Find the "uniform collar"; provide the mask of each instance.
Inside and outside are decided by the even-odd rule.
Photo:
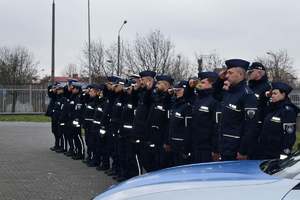
[[[246,86],[246,80],[244,80],[240,82],[239,82],[237,85],[230,87],[231,88],[227,91],[232,92],[238,91],[242,89]]]

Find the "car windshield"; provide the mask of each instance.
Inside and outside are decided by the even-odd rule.
[[[266,173],[271,175],[276,176],[283,178],[298,179],[300,179],[300,151],[297,151],[295,152],[286,158],[281,160],[282,159],[279,159],[269,160],[262,163],[260,167]]]

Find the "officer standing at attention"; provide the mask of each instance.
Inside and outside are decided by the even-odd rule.
[[[69,103],[71,107],[67,117],[69,117],[71,122],[70,131],[72,134],[72,138],[71,138],[74,142],[75,147],[74,151],[74,155],[71,157],[75,160],[85,159],[84,158],[85,152],[83,139],[81,135],[82,120],[83,104],[81,100],[82,84],[78,82],[74,82],[71,84],[72,90],[72,94],[70,97],[70,101]]]
[[[133,123],[133,133],[136,137],[136,144],[139,145],[139,151],[140,151],[137,156],[137,159],[143,164],[140,167],[141,170],[144,164],[149,158],[142,153],[144,150],[144,144],[147,130],[147,126],[146,122],[148,115],[148,113],[153,101],[152,97],[152,93],[155,86],[154,76],[155,77],[156,76],[156,72],[150,71],[143,71],[139,73],[139,74],[141,78],[141,84],[140,88],[136,89],[138,90],[138,102],[137,106],[135,110],[135,115]]]
[[[270,98],[266,97],[265,93],[271,89],[271,84],[268,79],[265,68],[261,63],[257,62],[253,62],[249,68],[248,73],[248,85],[253,92],[258,102],[258,109],[259,123],[261,127],[262,120],[263,121],[266,110],[265,110],[268,105],[269,99]]]
[[[213,153],[217,152],[217,145],[218,139],[216,127],[216,113],[218,101],[214,99],[212,95],[213,91],[212,85],[217,78],[218,74],[214,72],[202,72],[198,74],[200,81],[196,87],[196,91],[197,95],[192,105],[192,118],[190,124],[189,131],[191,139],[192,157],[192,162],[195,163],[208,162],[212,161],[212,157]]]
[[[221,101],[221,110],[222,116],[220,124],[219,131],[222,137],[220,147],[222,160],[245,160],[249,158],[248,156],[253,154],[253,144],[257,139],[257,126],[258,120],[257,109],[257,100],[253,92],[246,84],[246,72],[249,66],[249,62],[241,59],[231,59],[224,62],[226,63],[227,70],[220,73],[220,76],[214,84],[214,96]],[[230,86],[227,91],[222,90],[224,85],[224,81],[228,81]]]
[[[168,113],[171,106],[171,97],[168,91],[173,83],[171,76],[165,75],[156,76],[157,83],[153,92],[153,101],[152,105],[149,110],[147,122],[147,133],[145,147],[145,157],[144,161],[144,166],[147,171],[151,171],[156,170],[163,168],[168,167],[171,159],[169,158],[170,156],[169,152],[165,152],[162,145],[166,144],[168,136]]]
[[[181,81],[175,85],[173,89],[176,98],[173,103],[168,115],[169,120],[168,131],[168,143],[164,145],[165,150],[172,153],[172,165],[175,166],[187,164],[189,163],[190,153],[190,144],[189,137],[188,122],[191,118],[192,107],[189,102],[187,102],[185,94],[188,85],[188,81]]]
[[[268,90],[269,92],[271,88],[271,84],[269,81],[267,76],[265,67],[260,63],[258,62],[253,62],[250,66],[248,72],[248,85],[253,92],[258,102],[258,122],[257,126],[259,131],[256,133],[259,134],[262,127],[262,123],[264,119],[269,102],[269,98],[265,95]],[[256,142],[255,146],[256,152],[255,150],[254,155],[250,155],[251,160],[252,159],[257,159],[258,148],[256,148],[258,144]]]
[[[281,154],[289,155],[295,142],[296,138],[296,120],[299,109],[292,103],[288,97],[288,94],[293,90],[290,86],[284,83],[280,82],[273,82],[272,85],[272,90],[269,96],[271,97],[271,101],[270,105],[268,109],[269,111],[266,116],[263,122],[261,134],[260,139],[260,159],[275,159],[279,158]]]

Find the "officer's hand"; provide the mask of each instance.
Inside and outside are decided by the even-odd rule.
[[[219,78],[223,80],[227,79],[226,78],[226,75],[227,71],[225,68],[223,71],[222,69],[219,73]]]
[[[171,152],[171,145],[165,144],[164,143],[163,148],[164,148],[166,152]]]
[[[190,79],[189,81],[189,85],[191,88],[195,88],[198,82],[198,81],[194,79]]]
[[[221,160],[221,156],[220,153],[218,153],[212,152],[212,160],[215,161],[220,161]]]
[[[236,159],[239,160],[247,160],[248,158],[248,156],[247,155],[243,155],[238,152],[237,155]]]

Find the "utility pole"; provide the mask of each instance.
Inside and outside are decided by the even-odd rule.
[[[55,70],[55,1],[53,0],[52,9],[52,47],[51,64],[51,83],[54,84]]]
[[[88,65],[89,69],[89,84],[93,83],[92,82],[91,61],[91,40],[90,25],[90,0],[88,0],[88,63],[89,67]]]

